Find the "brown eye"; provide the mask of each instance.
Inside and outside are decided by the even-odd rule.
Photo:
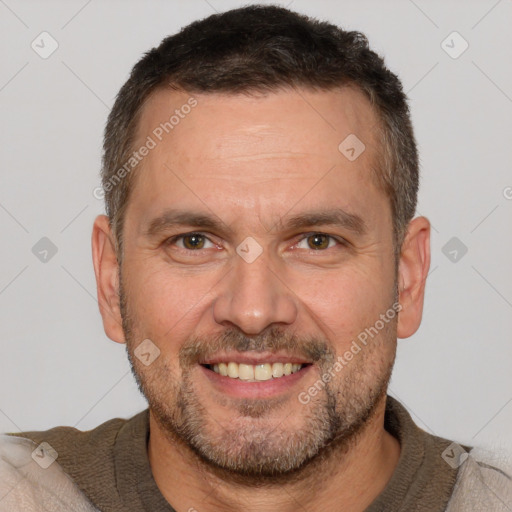
[[[309,248],[314,250],[325,249],[329,247],[331,237],[327,235],[323,234],[315,234],[307,237],[307,241]]]
[[[181,236],[183,242],[183,246],[187,249],[193,250],[196,249],[203,249],[205,242],[205,237],[202,235],[194,233],[190,234]]]

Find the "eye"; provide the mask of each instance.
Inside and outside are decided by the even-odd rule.
[[[315,251],[328,249],[336,245],[336,243],[340,244],[342,242],[329,235],[322,233],[314,233],[306,236],[297,244],[297,248],[313,250]],[[304,247],[304,242],[308,246]]]
[[[185,234],[179,235],[173,237],[166,241],[166,245],[177,245],[179,248],[192,251],[206,248],[205,247],[205,244],[209,243],[213,248],[214,245],[206,236],[200,233],[189,233]]]

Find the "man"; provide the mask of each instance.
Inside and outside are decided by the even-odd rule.
[[[94,222],[92,242],[99,303],[105,330],[110,339],[126,345],[133,372],[150,408],[128,420],[114,419],[86,433],[64,426],[44,432],[22,432],[2,438],[2,510],[199,511],[372,511],[511,510],[510,477],[500,469],[479,462],[467,448],[419,430],[401,404],[386,395],[398,338],[410,337],[419,327],[430,257],[428,219],[414,216],[418,186],[418,157],[407,104],[399,81],[369,47],[364,36],[276,7],[252,6],[223,13],[189,25],[143,57],[118,95],[105,131],[103,178],[107,214]]]

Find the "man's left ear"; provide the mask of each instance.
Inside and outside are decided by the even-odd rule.
[[[407,338],[414,334],[419,327],[422,317],[426,279],[430,265],[430,223],[426,217],[417,217],[410,222],[401,250],[398,273],[399,300],[401,307],[398,317],[397,336],[401,338]]]

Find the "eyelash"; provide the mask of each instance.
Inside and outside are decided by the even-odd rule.
[[[348,242],[342,238],[336,237],[336,236],[321,232],[311,232],[305,234],[295,245],[308,238],[317,235],[325,236],[332,240],[336,242],[341,246],[347,246]],[[204,233],[198,232],[190,232],[176,235],[164,241],[165,245],[171,245],[175,244],[178,240],[182,239],[188,236],[193,236],[195,235],[203,237],[211,243],[215,245]],[[329,249],[332,249],[332,247],[328,247],[325,249],[321,249],[317,250],[313,249],[309,249],[309,251],[314,252],[324,252]],[[178,248],[181,250],[188,252],[201,252],[202,249],[195,250],[184,248]]]

